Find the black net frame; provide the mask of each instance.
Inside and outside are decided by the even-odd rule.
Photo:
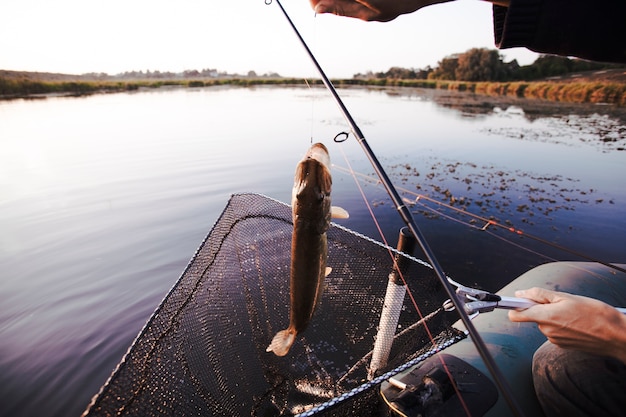
[[[308,328],[297,339],[289,354],[281,358],[265,350],[276,332],[287,327],[289,320],[289,270],[292,227],[291,209],[288,205],[258,194],[237,194],[232,196],[222,214],[193,257],[180,278],[150,318],[122,360],[84,414],[89,416],[132,415],[272,416],[297,414],[357,389],[367,381],[368,361],[375,340],[389,274],[393,268],[393,249],[335,224],[328,230],[328,264],[333,271],[326,279],[321,301]],[[389,371],[432,347],[431,335],[454,336],[449,320],[454,318],[438,312],[446,296],[437,278],[426,264],[396,251],[396,255],[406,257],[411,265],[404,275],[408,287],[419,308],[418,312],[406,296],[388,364],[380,373]],[[323,407],[319,415],[378,415],[378,395],[375,390],[364,390],[336,407]],[[421,325],[414,325],[427,315],[432,316]]]

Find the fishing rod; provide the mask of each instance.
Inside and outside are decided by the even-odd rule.
[[[511,388],[502,374],[464,308],[462,301],[457,298],[454,287],[448,281],[447,277],[426,240],[413,218],[411,212],[405,204],[374,153],[368,144],[364,136],[344,104],[333,85],[319,64],[317,60],[279,0],[275,0],[289,24],[298,38],[321,77],[324,84],[334,99],[351,130],[384,186],[402,219],[419,244],[426,257],[449,297],[484,363],[493,377],[495,382],[515,416],[522,417],[523,413],[512,393]],[[270,4],[273,0],[265,0],[265,4]]]

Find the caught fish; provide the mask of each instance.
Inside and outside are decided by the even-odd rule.
[[[311,146],[296,168],[292,198],[293,231],[291,249],[290,294],[290,323],[288,328],[277,333],[266,351],[273,352],[278,356],[285,356],[293,344],[297,335],[305,330],[311,319],[321,296],[324,280],[331,270],[327,265],[327,239],[326,232],[330,224],[331,217],[347,218],[348,214],[345,210],[331,206],[331,190],[332,180],[330,172],[330,159],[327,148],[320,142]]]

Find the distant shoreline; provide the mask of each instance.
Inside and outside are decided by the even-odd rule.
[[[310,80],[299,78],[277,77],[215,77],[164,79],[117,79],[110,77],[100,79],[95,76],[78,76],[59,74],[0,71],[0,100],[6,100],[24,98],[42,98],[54,96],[82,96],[94,94],[123,92],[166,87],[193,88],[220,86],[301,85],[321,85],[322,81],[318,79]],[[356,78],[331,80],[336,87],[357,86],[398,87],[424,88],[459,91],[491,96],[503,96],[571,103],[593,103],[626,106],[626,81],[619,78],[583,75],[573,78],[538,81],[476,82],[416,79],[368,79]]]

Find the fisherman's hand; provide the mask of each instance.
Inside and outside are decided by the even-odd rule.
[[[452,0],[310,0],[311,5],[316,13],[330,13],[338,15],[356,18],[367,21],[390,21],[401,15],[413,12],[419,9],[432,4],[447,2]]]
[[[510,320],[514,322],[534,322],[538,323],[539,330],[554,344],[566,349],[572,349],[584,351],[600,355],[614,357],[626,363],[626,316],[613,307],[598,300],[580,296],[538,288],[532,288],[528,290],[515,292],[516,297],[526,298],[540,303],[525,310],[520,311],[510,310],[509,315]]]

